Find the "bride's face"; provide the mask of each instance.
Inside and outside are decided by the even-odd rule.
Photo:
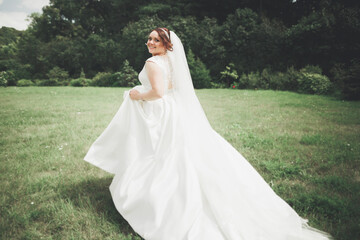
[[[148,38],[147,45],[149,52],[150,53],[154,56],[159,55],[165,54],[166,52],[166,50],[164,44],[163,44],[161,39],[157,31],[152,31],[149,36]]]

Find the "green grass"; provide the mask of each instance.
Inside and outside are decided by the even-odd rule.
[[[91,144],[105,128],[121,104],[124,88],[82,88],[60,87],[37,87],[21,88],[0,88],[1,105],[0,110],[0,170],[1,186],[0,239],[140,239],[115,209],[108,188],[113,176],[89,164],[82,160]],[[198,90],[197,93],[212,126],[246,157],[278,194],[290,204],[302,216],[309,219],[311,225],[331,233],[337,239],[360,239],[360,102],[346,102],[323,96],[304,95],[288,92],[218,89],[216,90]]]

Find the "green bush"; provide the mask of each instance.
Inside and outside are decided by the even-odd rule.
[[[225,83],[211,82],[210,83],[210,87],[213,88],[226,88],[226,84]]]
[[[117,72],[112,75],[112,86],[115,87],[133,87],[138,84],[139,84],[138,75],[138,73],[130,66],[128,61],[126,59],[123,64],[123,66],[120,72]]]
[[[92,81],[91,85],[93,86],[108,87],[112,85],[112,74],[108,72],[100,72],[96,74],[92,80]]]
[[[309,73],[313,73],[322,74],[322,70],[319,66],[315,65],[306,65],[303,69],[302,67],[302,71]]]
[[[59,83],[54,79],[46,79],[44,80],[36,80],[35,82],[36,86],[59,86]]]
[[[18,81],[17,84],[18,87],[23,87],[32,86],[36,85],[30,80],[26,79],[22,79]]]
[[[48,72],[47,77],[50,79],[47,81],[43,83],[46,84],[42,86],[63,86],[69,85],[68,84],[69,76],[68,72],[56,66]]]
[[[112,74],[111,79],[112,79],[111,82],[113,82],[112,85],[114,87],[125,87],[127,84],[124,78],[123,79],[123,74],[120,72],[116,72]]]
[[[327,76],[316,73],[309,73],[301,71],[302,73],[299,79],[298,80],[299,88],[298,86],[298,91],[302,93],[319,94],[325,94],[329,92],[332,87],[332,83],[330,81]]]
[[[228,86],[230,86],[230,83],[236,82],[239,77],[237,72],[233,63],[229,63],[231,64],[227,65],[224,71],[220,72],[221,78],[220,77],[221,82]]]
[[[211,86],[211,81],[210,72],[206,67],[206,66],[200,59],[195,57],[195,56],[191,50],[189,50],[187,57],[189,67],[194,87],[194,88],[198,89],[205,88],[210,88]]]
[[[287,73],[281,72],[277,72],[273,73],[269,72],[262,73],[262,76],[261,76],[263,84],[267,84],[263,86],[268,87],[264,89],[283,90],[288,90],[289,80]]]
[[[281,72],[276,72],[270,76],[269,83],[269,88],[275,90],[286,90],[285,88],[285,84],[284,84],[287,80],[287,75],[285,73]]]
[[[81,68],[81,70],[79,78],[86,78],[83,68]]]
[[[287,78],[283,79],[283,90],[295,91],[297,90],[299,86],[299,82],[298,81],[301,76],[301,73],[293,67],[291,67],[287,69],[286,73],[286,77]],[[308,69],[309,73],[311,71],[319,70],[320,68],[313,67],[315,68],[313,69]]]
[[[237,83],[235,81],[234,85],[237,87],[235,88],[244,89],[248,87],[247,82],[248,82],[247,78],[247,74],[243,73],[242,73]]]
[[[41,79],[33,79],[32,82],[33,82],[35,86],[41,86],[40,83],[40,82],[44,80]]]
[[[91,79],[88,79],[80,77],[81,78],[71,80],[70,82],[70,86],[77,87],[86,87],[90,85],[91,85],[92,81]]]
[[[297,91],[302,93],[321,94],[325,94],[329,92],[332,88],[332,84],[328,78],[324,75],[318,73],[322,71],[319,67],[315,66],[308,66],[299,71],[296,70],[292,67],[288,68],[286,72],[278,72],[272,73],[270,69],[263,69],[262,73],[256,72],[251,72],[248,74],[243,73],[240,78],[231,85],[232,88],[249,89],[265,89],[282,90]]]
[[[1,71],[0,74],[0,86],[15,86],[16,84],[16,80],[17,80],[15,75],[13,71],[14,70],[8,70],[6,71]]]
[[[292,67],[289,67],[286,72],[278,72],[274,73],[268,72],[266,74],[262,73],[262,77],[264,82],[268,82],[269,89],[278,90],[282,90],[297,91],[298,87],[298,80],[300,76],[300,73]]]
[[[6,87],[7,85],[7,73],[5,71],[1,71],[0,74],[0,87]]]
[[[19,63],[12,66],[12,70],[11,70],[14,75],[14,79],[18,80],[21,79],[30,79],[31,77],[31,68],[32,68],[30,64],[19,64]],[[15,85],[16,83],[17,82],[13,82],[12,85]]]
[[[242,74],[239,80],[239,84],[237,86],[238,88],[257,89],[267,89],[268,87],[268,83],[263,80],[260,73],[258,72],[251,72],[248,74]]]
[[[269,89],[270,88],[270,84],[272,73],[270,69],[266,68],[262,70],[261,74],[260,78],[261,76],[261,82],[263,87],[261,88],[265,89]]]
[[[260,72],[250,72],[247,76],[248,84],[248,88],[253,89],[261,88],[261,77],[259,73]]]
[[[300,70],[299,74],[293,74],[296,76],[298,85],[297,88],[298,92],[302,93],[319,94],[325,94],[329,93],[332,88],[332,84],[328,77],[324,75],[322,75],[322,71],[320,67],[318,66],[306,65],[308,66],[306,66]]]
[[[345,66],[345,64],[337,64],[332,68],[331,72],[335,81],[341,92],[344,99],[353,100],[360,100],[360,60],[353,60],[351,64],[349,66]]]
[[[7,65],[3,65],[1,64],[5,61],[3,59],[2,61],[0,56],[0,68],[6,70],[1,72],[1,76],[5,78],[6,82],[6,86],[16,86],[19,79],[31,79],[31,76],[30,72],[31,68],[30,64],[21,64],[19,63],[14,59],[8,62],[7,61]],[[1,45],[0,47],[0,55],[1,57]]]

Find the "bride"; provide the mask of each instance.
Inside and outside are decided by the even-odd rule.
[[[139,75],[141,86],[137,86],[131,90],[124,93],[124,101],[107,128],[93,144],[84,159],[102,169],[115,175],[110,186],[110,191],[116,208],[138,234],[147,240],[298,240],[310,240],[331,239],[330,235],[308,226],[305,219],[301,218],[287,203],[278,196],[244,157],[216,132],[211,127],[195,94],[183,46],[177,35],[165,28],[156,28],[150,33],[146,44],[151,55]]]

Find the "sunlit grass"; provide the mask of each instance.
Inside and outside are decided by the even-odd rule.
[[[82,160],[90,145],[105,128],[121,104],[124,88],[78,88],[64,87],[18,88],[0,88],[1,105],[0,110],[0,156],[1,186],[0,239],[140,239],[115,209],[108,189],[112,176],[90,165]],[[311,225],[329,232],[338,239],[358,239],[360,235],[360,175],[359,171],[360,141],[360,102],[346,102],[322,96],[302,95],[288,92],[218,89],[214,90],[198,90],[197,93],[212,126],[246,157],[278,194],[294,207],[304,217],[309,218]]]

